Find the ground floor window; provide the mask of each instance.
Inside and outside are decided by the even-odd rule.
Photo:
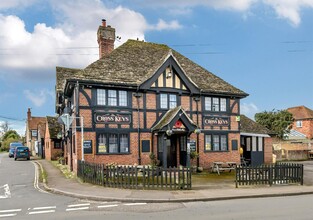
[[[227,135],[225,134],[205,134],[205,143],[204,150],[207,151],[226,151],[228,150],[228,146]]]
[[[100,154],[112,154],[125,153],[129,153],[129,134],[125,134],[107,133],[103,133],[98,135],[97,153]]]

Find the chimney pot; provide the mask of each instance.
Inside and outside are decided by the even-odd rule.
[[[102,19],[102,26],[105,27],[106,27],[106,20],[104,19]]]

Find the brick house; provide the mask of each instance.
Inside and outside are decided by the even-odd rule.
[[[243,149],[243,159],[248,160],[251,165],[255,166],[263,164],[267,164],[272,163],[273,145],[272,137],[270,136],[272,133],[270,130],[257,123],[244,115],[241,115],[240,120],[240,133],[241,139],[240,144]]]
[[[63,156],[63,151],[61,135],[62,127],[58,122],[58,118],[57,117],[53,117],[47,116],[46,124],[45,137],[45,158],[48,160],[53,160],[57,159],[57,157]]]
[[[43,158],[44,158],[44,138],[45,132],[46,118],[44,117],[38,117],[32,116],[30,108],[29,107],[27,112],[26,131],[25,138],[26,142],[26,146],[31,150],[32,155],[38,155]]]
[[[162,167],[187,165],[189,150],[197,152],[200,156],[191,163],[208,169],[214,161],[229,161],[240,162],[239,146],[240,140],[240,99],[248,95],[190,60],[166,45],[130,40],[114,50],[115,29],[107,25],[104,20],[97,33],[99,46],[100,59],[83,69],[76,69],[60,67],[56,67],[56,112],[63,117],[63,121],[68,120],[68,127],[65,126],[64,150],[68,163],[72,169],[77,170],[77,160],[83,159],[89,162],[99,163],[138,164],[150,164],[149,154],[154,152]]]
[[[313,139],[313,110],[310,109],[304,106],[298,106],[296,107],[292,107],[287,109],[287,111],[291,113],[293,115],[294,121],[292,127],[292,129],[305,135],[307,139]]]

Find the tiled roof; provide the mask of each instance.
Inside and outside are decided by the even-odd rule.
[[[271,134],[274,132],[272,132],[268,129],[261,125],[249,118],[244,115],[241,115],[240,118],[240,132],[245,133],[265,134]]]
[[[190,123],[196,127],[198,126],[189,118],[189,117],[186,113],[181,106],[178,106],[174,108],[167,111],[165,114],[161,119],[155,126],[151,128],[152,131],[159,130],[170,124],[177,114],[181,111],[186,117]]]
[[[65,85],[66,79],[73,78],[75,78],[77,73],[82,70],[78,69],[68,68],[60,67],[56,67],[56,91],[63,91]]]
[[[39,127],[40,131],[41,136],[44,136],[45,133],[46,119],[45,117],[31,117],[27,124],[30,132],[32,130],[37,130]]]
[[[313,119],[313,110],[310,109],[304,106],[298,106],[296,107],[292,107],[287,109],[287,111],[291,113],[292,114],[294,119],[296,120],[303,119]]]
[[[65,83],[65,79],[70,79],[74,80],[78,79],[83,80],[87,80],[91,82],[107,84],[115,84],[133,86],[138,86],[140,85],[153,76],[158,69],[166,60],[171,53],[176,60],[177,60],[180,66],[192,82],[193,82],[204,92],[222,94],[228,94],[240,96],[247,96],[248,94],[233,86],[213,74],[174,50],[165,45],[132,40],[128,40],[127,42],[114,50],[108,55],[94,62],[84,69],[80,71],[79,70],[57,67],[57,88],[61,90]]]
[[[58,121],[57,117],[53,117],[47,116],[48,127],[50,135],[50,138],[56,139],[58,134],[62,129],[62,125],[58,123]]]

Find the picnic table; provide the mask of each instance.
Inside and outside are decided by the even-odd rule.
[[[213,162],[212,171],[213,172],[217,172],[219,176],[221,171],[228,171],[230,172],[235,169],[235,168],[237,164],[236,162]]]

